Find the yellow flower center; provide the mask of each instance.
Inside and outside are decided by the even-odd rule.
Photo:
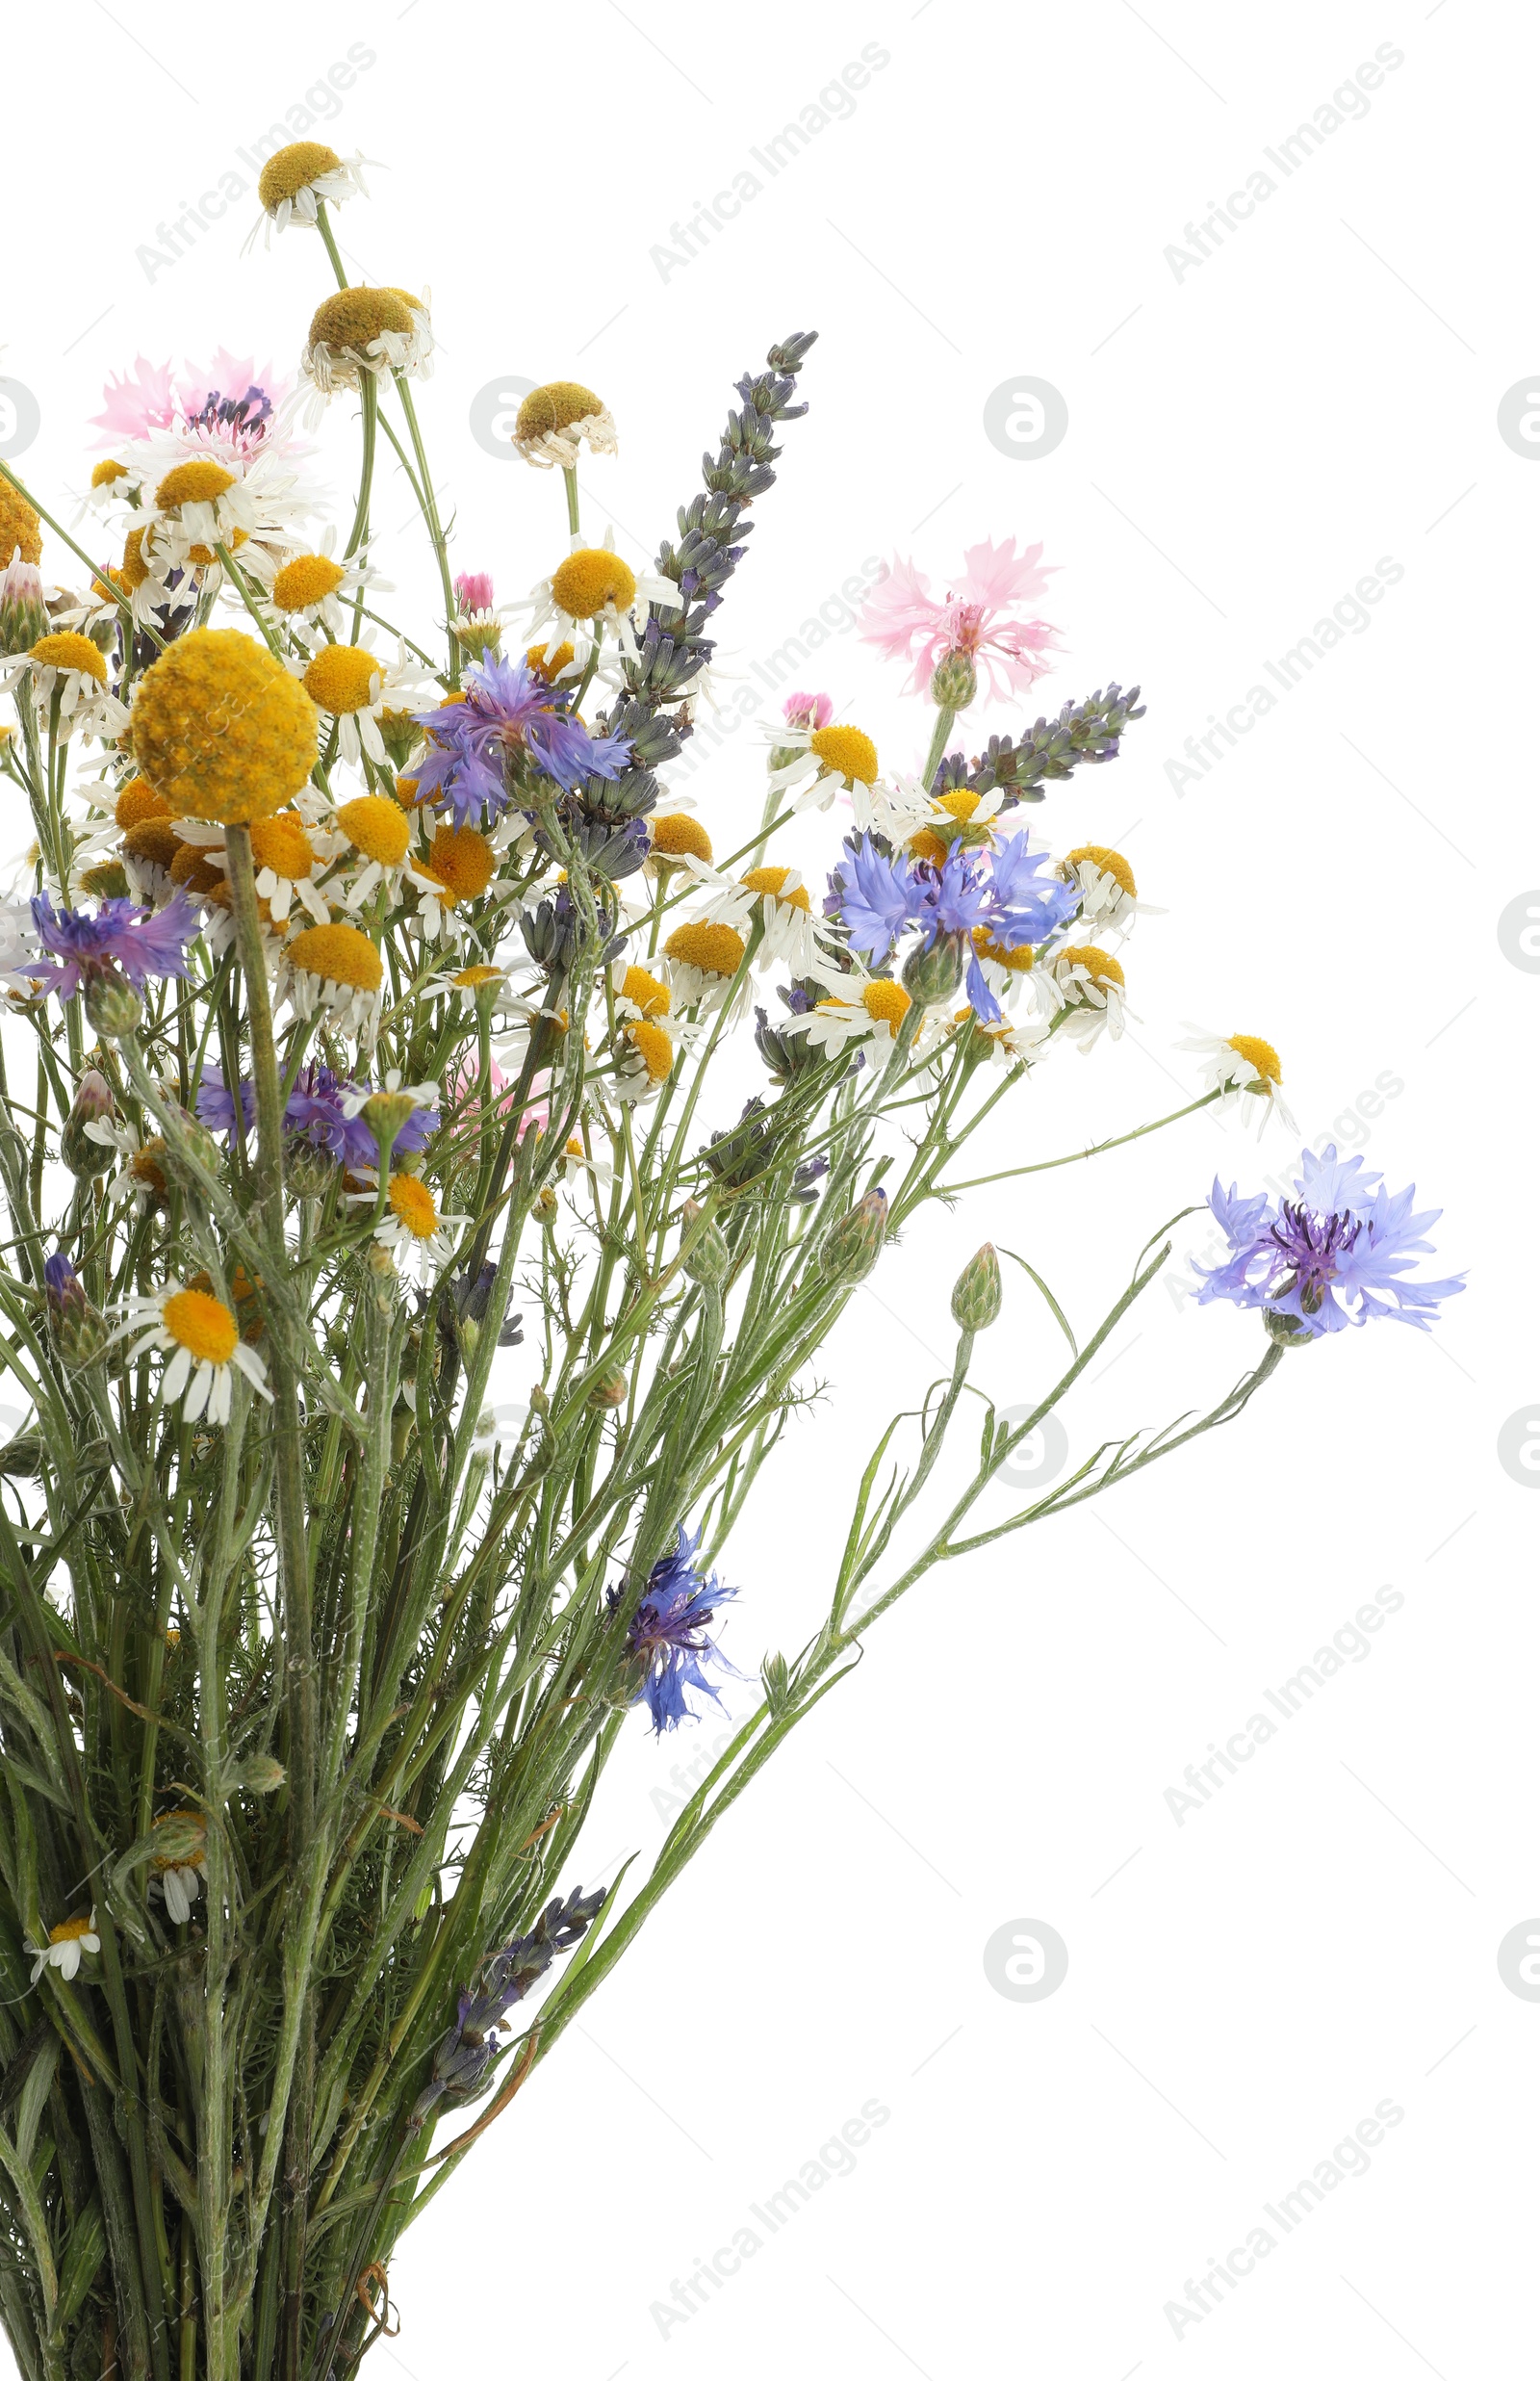
[[[938,797],[938,807],[962,824],[971,820],[980,805],[981,794],[966,788],[957,788]]]
[[[138,777],[128,780],[117,795],[114,813],[115,820],[119,829],[126,831],[147,817],[169,815],[168,807],[162,796]]]
[[[1034,953],[1031,945],[1024,945],[1011,950],[994,940],[987,928],[980,926],[972,931],[972,942],[978,954],[1014,972],[1029,972],[1033,965]]]
[[[336,825],[353,846],[369,860],[390,868],[398,866],[405,857],[410,838],[410,826],[398,804],[378,795],[364,795],[343,804],[336,813]]]
[[[1245,1034],[1229,1036],[1227,1046],[1251,1064],[1258,1074],[1270,1084],[1280,1084],[1282,1078],[1281,1064],[1278,1054],[1272,1046],[1260,1038]]]
[[[636,597],[635,576],[618,556],[603,548],[578,550],[556,569],[552,581],[552,598],[562,611],[574,619],[591,619],[613,604],[621,610],[628,610]]]
[[[570,642],[563,641],[552,649],[544,643],[531,646],[526,652],[525,658],[527,664],[549,683],[552,683],[575,659],[575,650]]]
[[[226,886],[225,876],[207,858],[201,847],[192,843],[183,843],[168,866],[172,884],[181,886],[193,894],[207,893]]]
[[[240,1338],[235,1313],[218,1299],[196,1288],[184,1288],[166,1300],[161,1315],[166,1332],[199,1362],[226,1365]]]
[[[805,887],[799,886],[783,895],[781,890],[793,871],[787,867],[766,866],[750,869],[741,880],[742,885],[757,894],[773,896],[783,900],[786,905],[805,913],[810,913],[809,896]]]
[[[7,480],[0,479],[0,569],[8,566],[17,549],[24,563],[37,564],[42,552],[39,517],[32,506]]]
[[[290,811],[254,823],[250,831],[253,864],[258,870],[270,868],[279,877],[295,882],[310,877],[317,854],[300,819]]]
[[[317,555],[304,555],[293,558],[279,570],[273,582],[272,600],[277,608],[286,612],[300,610],[333,594],[346,576],[344,567],[328,557]]]
[[[938,867],[944,864],[947,854],[947,846],[929,829],[920,829],[909,838],[907,848],[913,857]]]
[[[1110,984],[1121,987],[1125,984],[1124,971],[1115,956],[1092,945],[1065,946],[1058,955],[1056,965],[1083,968],[1092,983],[1098,986]]]
[[[667,988],[646,970],[635,966],[628,966],[620,996],[638,1008],[646,1018],[655,1018],[668,1015],[671,1005],[671,995]]]
[[[432,872],[449,885],[458,898],[473,899],[483,893],[493,875],[496,863],[494,849],[484,835],[475,828],[441,826],[436,830],[429,856]]]
[[[658,815],[651,820],[653,853],[671,857],[688,854],[709,865],[712,857],[712,845],[709,836],[701,822],[687,813]]]
[[[833,725],[813,731],[809,748],[821,763],[823,772],[868,785],[876,781],[878,773],[878,757],[875,744],[861,730],[846,725]]]
[[[475,990],[502,978],[503,971],[492,965],[481,964],[468,967],[460,971],[453,976],[452,981],[457,988]]]
[[[320,708],[335,714],[352,713],[368,707],[374,696],[381,667],[377,657],[366,648],[333,643],[321,649],[307,665],[302,682],[306,691]]]
[[[219,558],[215,549],[205,543],[197,542],[189,545],[188,556],[190,560],[200,565],[213,565]],[[247,540],[247,533],[244,529],[236,528],[229,532],[226,542],[231,553],[239,550]]]
[[[127,476],[127,467],[120,462],[111,458],[104,458],[95,465],[91,474],[90,484],[92,488],[109,487],[115,484],[119,479]]]
[[[309,333],[311,345],[323,345],[333,349],[364,350],[387,331],[405,335],[413,331],[412,314],[400,296],[392,289],[359,286],[342,290],[323,300],[313,315]]]
[[[55,1944],[80,1940],[93,1930],[91,1918],[88,1916],[69,1918],[50,1929],[49,1942]]]
[[[389,1204],[394,1215],[414,1237],[423,1240],[430,1238],[439,1227],[439,1215],[430,1193],[417,1178],[409,1175],[399,1174],[392,1177],[389,1189]]]
[[[133,1180],[149,1191],[155,1199],[164,1202],[167,1195],[167,1178],[159,1161],[167,1154],[167,1146],[163,1138],[155,1136],[146,1141],[129,1161],[128,1171]]]
[[[558,381],[537,388],[523,400],[516,422],[515,440],[523,442],[536,440],[549,431],[561,429],[603,411],[603,401],[592,391],[577,382]]]
[[[172,863],[184,843],[168,816],[154,815],[141,818],[125,833],[122,848],[125,855],[169,871]]]
[[[145,582],[150,573],[142,557],[143,528],[139,528],[126,532],[120,575],[125,592],[132,594]]]
[[[130,727],[135,757],[143,779],[163,794],[174,815],[246,825],[284,807],[307,781],[316,757],[316,713],[308,694],[266,647],[238,630],[192,630],[167,647],[140,681]]]
[[[105,658],[89,637],[73,632],[59,632],[43,635],[31,649],[30,659],[38,666],[72,671],[90,678],[97,684],[106,685],[107,667]]]
[[[575,1135],[567,1142],[565,1155],[580,1160],[586,1160],[586,1152],[580,1137]]]
[[[344,923],[335,922],[303,929],[286,947],[291,965],[325,980],[367,992],[378,991],[382,981],[383,968],[379,953],[363,931]]]
[[[743,959],[746,945],[735,930],[724,924],[708,923],[687,923],[675,928],[664,946],[667,957],[680,964],[695,968],[702,971],[727,977],[734,975]]]
[[[1110,847],[1090,844],[1073,849],[1065,856],[1068,866],[1087,862],[1115,881],[1123,893],[1131,898],[1137,897],[1135,879],[1129,864],[1123,856]]]
[[[863,987],[860,1000],[866,1013],[874,1022],[885,1022],[895,1028],[900,1024],[911,1005],[911,996],[902,985],[894,981],[877,980]]]
[[[190,503],[212,503],[235,483],[235,476],[216,461],[207,457],[191,459],[173,467],[161,480],[155,494],[156,508],[163,512],[171,512]]]
[[[264,209],[270,213],[286,198],[293,198],[298,191],[340,168],[341,160],[333,148],[317,142],[300,141],[282,147],[264,163],[259,178],[258,194]]]
[[[416,874],[430,883],[442,907],[451,911],[458,906],[458,894],[446,878],[426,861],[419,861],[414,864]]]
[[[672,1067],[674,1048],[671,1039],[661,1026],[645,1018],[631,1022],[627,1027],[628,1037],[644,1062],[651,1082],[659,1083],[666,1079]]]
[[[403,808],[410,809],[418,804],[420,779],[408,776],[397,776],[393,789],[396,802]]]

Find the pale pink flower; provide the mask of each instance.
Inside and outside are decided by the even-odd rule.
[[[92,419],[92,426],[103,430],[102,444],[111,444],[124,438],[137,439],[170,427],[177,413],[172,389],[172,370],[169,362],[157,368],[141,355],[136,358],[131,375],[111,375],[104,389],[104,413]]]
[[[907,691],[926,694],[936,666],[950,653],[963,653],[987,678],[993,699],[1010,699],[1029,688],[1051,666],[1044,657],[1056,644],[1056,631],[1040,618],[1012,618],[1011,613],[1043,592],[1050,572],[1040,566],[1040,543],[1016,552],[1014,535],[998,547],[989,539],[963,552],[964,573],[941,600],[931,595],[929,578],[911,561],[896,557],[857,622],[859,634],[892,660],[913,661]]]
[[[105,411],[92,419],[107,445],[146,439],[168,431],[249,453],[261,444],[294,384],[266,365],[259,375],[254,357],[237,357],[220,349],[206,367],[187,366],[178,378],[169,363],[156,367],[141,354],[128,375],[111,376],[104,390]]]
[[[834,716],[833,699],[826,693],[810,693],[795,691],[785,697],[783,709],[784,717],[790,725],[815,729],[827,726]]]
[[[490,573],[459,573],[454,580],[454,593],[462,613],[469,614],[491,611],[494,606],[494,586]]]

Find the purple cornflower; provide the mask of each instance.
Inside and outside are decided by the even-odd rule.
[[[868,834],[834,873],[826,911],[844,919],[853,947],[880,965],[906,932],[918,928],[923,951],[944,937],[967,953],[966,986],[971,1006],[985,1022],[997,1022],[1001,1012],[974,955],[974,936],[981,933],[1006,951],[1039,941],[1071,915],[1080,895],[1056,876],[1040,876],[1050,865],[1048,854],[1030,852],[1025,832],[993,850],[954,844],[939,867],[900,854],[881,854]]]
[[[65,999],[75,997],[89,978],[110,976],[116,966],[138,993],[151,976],[185,978],[188,972],[186,947],[200,932],[197,911],[186,895],[180,893],[159,912],[146,912],[129,898],[116,897],[104,901],[95,917],[65,909],[56,911],[47,893],[32,896],[31,907],[40,944],[60,964],[36,970],[48,988]]]
[[[1415,1186],[1391,1194],[1378,1172],[1366,1172],[1358,1155],[1339,1160],[1334,1145],[1320,1155],[1304,1150],[1296,1182],[1296,1199],[1270,1201],[1265,1192],[1243,1199],[1233,1183],[1227,1193],[1216,1178],[1208,1204],[1230,1245],[1230,1258],[1216,1267],[1194,1266],[1203,1283],[1195,1294],[1200,1304],[1220,1300],[1290,1318],[1296,1334],[1321,1337],[1384,1315],[1425,1331],[1441,1301],[1463,1290],[1464,1279],[1406,1280],[1416,1255],[1432,1252],[1424,1233],[1443,1211],[1413,1212]]]
[[[194,1105],[198,1119],[212,1132],[233,1133],[236,1118],[236,1095],[227,1084],[221,1070],[205,1063]],[[244,1126],[248,1132],[254,1128],[256,1118],[255,1088],[249,1080],[242,1079],[237,1086]]]
[[[540,772],[568,791],[593,773],[613,780],[629,758],[629,740],[617,735],[593,738],[580,721],[567,714],[573,689],[553,686],[522,660],[490,654],[465,672],[466,700],[415,716],[430,739],[419,775],[419,801],[440,800],[457,826],[496,820],[514,798],[506,780],[505,762],[522,751]]]
[[[704,1663],[713,1663],[734,1676],[739,1675],[706,1632],[719,1606],[735,1598],[739,1591],[722,1588],[713,1573],[708,1581],[693,1566],[704,1530],[699,1528],[692,1539],[680,1524],[676,1548],[655,1565],[627,1630],[627,1652],[645,1663],[647,1670],[636,1699],[646,1701],[657,1735],[676,1727],[686,1718],[699,1716],[686,1701],[686,1689],[697,1689],[720,1703],[721,1697],[705,1673]],[[619,1608],[623,1591],[611,1590],[609,1599],[611,1610]]]

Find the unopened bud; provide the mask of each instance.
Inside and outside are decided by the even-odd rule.
[[[374,1138],[383,1161],[388,1158],[400,1132],[415,1111],[417,1102],[405,1092],[378,1092],[364,1101],[361,1117]]]
[[[285,1166],[287,1185],[292,1195],[299,1200],[318,1200],[325,1197],[337,1176],[337,1162],[326,1150],[306,1135],[293,1135],[288,1139],[285,1150]]]
[[[590,1409],[597,1410],[615,1409],[625,1404],[629,1393],[629,1382],[624,1370],[617,1368],[605,1372],[598,1378],[588,1392],[587,1403]]]
[[[142,1020],[143,1008],[140,996],[127,980],[115,971],[94,970],[89,973],[85,991],[87,1016],[94,1031],[104,1036],[118,1040],[134,1033]]]
[[[5,565],[0,565],[0,659],[26,653],[49,632],[50,622],[44,599],[41,576],[36,565],[20,561],[12,562],[8,555]]]
[[[998,1258],[992,1244],[985,1243],[959,1277],[952,1292],[951,1312],[960,1329],[973,1333],[988,1328],[999,1317],[1002,1302],[1002,1284]]]
[[[929,945],[916,947],[903,965],[901,979],[912,1001],[925,1008],[952,997],[962,981],[971,946],[967,934],[960,932],[938,934]]]
[[[220,1170],[221,1154],[218,1144],[206,1126],[179,1105],[176,1110],[182,1130],[177,1138],[164,1143],[159,1153],[167,1173],[185,1187],[197,1188],[200,1179],[199,1173],[218,1176]]]
[[[81,1368],[98,1359],[108,1344],[109,1331],[103,1316],[90,1303],[69,1257],[60,1251],[44,1262],[44,1284],[49,1323],[62,1355],[72,1368]]]
[[[682,1269],[690,1279],[703,1284],[718,1284],[725,1280],[732,1267],[732,1255],[720,1227],[713,1217],[706,1224],[705,1229],[681,1257]],[[705,1211],[701,1203],[691,1200],[685,1203],[682,1212],[683,1234],[686,1245]]]
[[[104,1075],[93,1067],[83,1074],[60,1141],[63,1161],[79,1179],[89,1179],[105,1171],[115,1158],[113,1143],[89,1136],[88,1126],[111,1117],[114,1109],[113,1092]]]
[[[392,1462],[398,1466],[405,1459],[416,1429],[415,1416],[410,1406],[401,1402],[393,1409],[391,1426]]]
[[[237,1783],[247,1791],[258,1794],[269,1794],[278,1791],[286,1781],[287,1773],[283,1766],[270,1756],[254,1755],[239,1764],[235,1774]]]
[[[819,1269],[826,1282],[836,1287],[851,1286],[864,1279],[876,1266],[886,1234],[887,1211],[886,1193],[875,1188],[834,1224],[821,1244],[818,1256]]]
[[[969,707],[975,699],[977,685],[975,665],[970,656],[960,650],[954,650],[942,657],[934,669],[930,684],[930,698],[937,707],[958,712]]]
[[[779,1653],[772,1653],[765,1656],[761,1666],[761,1678],[764,1688],[767,1707],[772,1718],[779,1718],[785,1712],[789,1702],[789,1671],[784,1656]]]

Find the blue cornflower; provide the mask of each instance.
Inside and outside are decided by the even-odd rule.
[[[378,1144],[360,1111],[372,1089],[368,1082],[358,1085],[324,1065],[313,1063],[302,1067],[285,1105],[285,1129],[291,1135],[310,1141],[339,1161],[355,1169],[378,1165]],[[217,1066],[205,1065],[196,1101],[198,1119],[213,1131],[231,1133],[236,1120],[236,1097]],[[393,1155],[402,1156],[422,1152],[438,1128],[440,1111],[432,1106],[415,1108],[401,1127],[393,1146]],[[243,1078],[237,1088],[247,1131],[253,1129],[256,1119],[255,1090],[251,1081]]]
[[[1051,866],[1047,854],[1030,852],[1025,832],[993,849],[953,845],[940,865],[879,852],[870,836],[863,836],[833,877],[830,909],[844,919],[853,947],[880,965],[908,931],[917,928],[922,951],[944,937],[966,956],[966,986],[971,1006],[985,1022],[995,1022],[1002,1012],[978,965],[974,945],[983,936],[1006,951],[1039,941],[1074,912],[1079,893],[1052,873],[1044,880],[1040,872]]]
[[[28,967],[64,999],[74,997],[90,978],[110,976],[116,966],[138,993],[151,976],[183,978],[188,974],[186,947],[201,931],[196,909],[188,897],[180,893],[159,912],[146,912],[129,898],[116,897],[104,901],[95,917],[65,909],[56,911],[47,893],[32,896],[31,907],[40,944],[60,964]]]
[[[705,1673],[703,1664],[713,1663],[733,1676],[739,1675],[706,1632],[720,1606],[735,1598],[739,1591],[721,1587],[714,1574],[707,1581],[693,1566],[704,1532],[700,1527],[691,1538],[680,1524],[676,1548],[655,1565],[627,1632],[627,1651],[647,1666],[637,1699],[646,1701],[657,1735],[678,1726],[686,1717],[699,1717],[686,1701],[686,1689],[697,1689],[720,1703],[721,1697]],[[619,1608],[622,1591],[610,1591],[610,1609]]]
[[[596,738],[568,710],[574,689],[553,686],[523,660],[493,654],[467,669],[464,699],[415,716],[430,739],[419,774],[419,800],[438,800],[459,826],[497,819],[511,802],[504,761],[522,750],[540,772],[568,791],[593,773],[613,780],[629,758],[629,740],[614,734]]]
[[[1406,1280],[1416,1255],[1432,1252],[1424,1233],[1443,1211],[1413,1212],[1415,1185],[1392,1195],[1378,1173],[1365,1171],[1361,1156],[1339,1159],[1334,1145],[1321,1153],[1304,1150],[1296,1182],[1298,1199],[1271,1202],[1264,1192],[1244,1199],[1234,1184],[1226,1192],[1216,1178],[1208,1204],[1232,1249],[1228,1260],[1212,1268],[1194,1265],[1203,1284],[1195,1294],[1200,1304],[1221,1299],[1289,1318],[1296,1333],[1321,1337],[1384,1315],[1425,1331],[1441,1301],[1463,1290],[1464,1279]]]
[[[231,1134],[235,1126],[238,1092],[245,1129],[249,1132],[255,1127],[256,1102],[254,1084],[243,1078],[232,1092],[219,1068],[205,1063],[195,1102],[197,1118],[210,1131]]]

